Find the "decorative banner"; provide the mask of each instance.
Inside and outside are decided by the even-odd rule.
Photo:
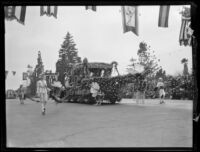
[[[8,72],[9,71],[5,71],[5,78],[7,78]]]
[[[16,71],[12,71],[13,75],[17,74],[16,73]]]
[[[11,20],[16,19],[19,23],[23,24],[25,23],[26,7],[27,6],[8,6],[4,7],[5,14],[5,18],[8,20]]]
[[[130,31],[132,31],[134,33],[138,36],[138,7],[136,6],[122,6],[122,17],[123,27],[123,31],[124,33]]]
[[[191,42],[193,31],[190,26],[191,26],[191,21],[190,12],[190,8],[184,8],[184,11],[182,13],[182,20],[180,32],[179,39],[180,45],[182,45],[187,46],[187,45],[191,46]]]
[[[10,20],[11,20],[15,19],[14,15],[15,11],[15,7],[13,6],[5,6],[4,9],[5,15],[5,19]]]
[[[23,80],[27,80],[28,76],[29,75],[25,72],[23,72]]]
[[[158,25],[160,27],[168,27],[168,22],[169,14],[170,6],[168,5],[164,6],[160,6],[159,14],[159,18]]]
[[[43,16],[45,13],[47,16],[51,16],[51,15],[55,17],[56,19],[57,17],[57,6],[41,6],[40,9],[40,16]]]
[[[94,11],[96,11],[96,9],[97,11],[96,6],[86,6],[86,10],[90,9]]]

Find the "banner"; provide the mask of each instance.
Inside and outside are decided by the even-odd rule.
[[[160,27],[168,27],[168,22],[169,14],[170,6],[168,5],[164,6],[160,6],[159,14],[159,18],[158,25]]]
[[[5,15],[5,19],[10,20],[11,20],[15,19],[14,15],[15,11],[15,7],[13,6],[5,6],[4,9]]]
[[[97,11],[96,6],[86,6],[86,10],[90,9],[94,11],[96,11],[96,9]]]
[[[124,33],[130,31],[132,31],[134,33],[138,36],[138,7],[136,6],[122,6],[122,17],[123,27],[123,31]]]
[[[43,16],[45,13],[47,16],[51,16],[51,15],[55,17],[56,19],[57,17],[57,6],[41,6],[40,9],[40,16]]]
[[[23,72],[23,80],[27,80],[28,76],[29,75],[25,72]]]
[[[11,20],[16,19],[19,23],[23,24],[25,23],[26,7],[27,6],[5,6],[4,9],[5,13],[5,17],[7,20]]]

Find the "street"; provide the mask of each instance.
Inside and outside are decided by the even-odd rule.
[[[73,103],[62,103],[56,104],[53,100],[49,100],[46,107],[46,115],[41,115],[41,104],[30,100],[26,98],[24,106],[20,104],[18,99],[7,99],[6,104],[7,146],[10,147],[192,147],[192,101],[188,100],[166,100],[166,104],[159,104],[158,99],[147,99],[144,104],[137,105],[133,99],[124,99],[119,103],[112,105],[105,104],[101,106]]]

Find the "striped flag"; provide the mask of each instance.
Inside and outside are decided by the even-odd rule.
[[[13,75],[17,74],[16,73],[16,71],[12,71]]]
[[[170,6],[168,5],[164,6],[160,6],[159,14],[159,18],[158,25],[160,27],[168,27],[168,22],[169,14]]]
[[[139,35],[138,32],[138,7],[136,6],[122,6],[122,15],[123,31],[124,33],[130,31],[131,31],[137,35],[137,36]]]
[[[182,13],[182,20],[180,32],[179,39],[180,46],[181,45],[187,46],[187,45],[191,46],[192,44],[192,37],[193,31],[190,26],[191,26],[191,23],[190,10],[187,8],[186,7],[184,11],[186,11]]]
[[[97,11],[96,6],[86,6],[86,10],[90,9],[94,11],[96,11],[96,9]]]
[[[43,16],[45,13],[47,16],[51,16],[51,15],[55,17],[56,19],[57,17],[57,6],[41,6],[40,9],[40,16]]]
[[[23,24],[25,23],[26,7],[27,6],[6,6],[4,9],[5,13],[5,17],[7,20],[11,20],[16,19],[19,23]]]

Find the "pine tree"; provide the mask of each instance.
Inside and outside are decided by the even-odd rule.
[[[41,52],[39,50],[38,53],[37,64],[35,68],[36,77],[38,78],[40,74],[44,73],[44,68],[41,56]]]
[[[157,58],[156,57],[153,53],[155,52],[153,51],[152,53],[149,45],[148,47],[147,44],[145,42],[141,42],[139,45],[139,49],[137,53],[137,54],[139,57],[139,64],[143,65],[145,70],[149,71],[150,74],[152,74],[158,69],[158,65],[156,61]]]
[[[70,72],[73,65],[77,63],[81,63],[81,59],[82,58],[78,57],[77,47],[76,49],[76,44],[74,42],[73,38],[69,32],[68,32],[66,36],[62,45],[61,44],[61,49],[59,51],[59,58],[56,64],[56,72],[59,74],[58,79],[63,85],[64,83],[64,74],[70,75]]]
[[[39,78],[39,75],[43,73],[44,72],[44,68],[41,56],[41,52],[39,51],[38,51],[37,66],[36,64],[35,68],[33,72],[29,77],[31,81],[30,87],[31,93],[31,95],[35,95],[36,93],[36,84]]]

